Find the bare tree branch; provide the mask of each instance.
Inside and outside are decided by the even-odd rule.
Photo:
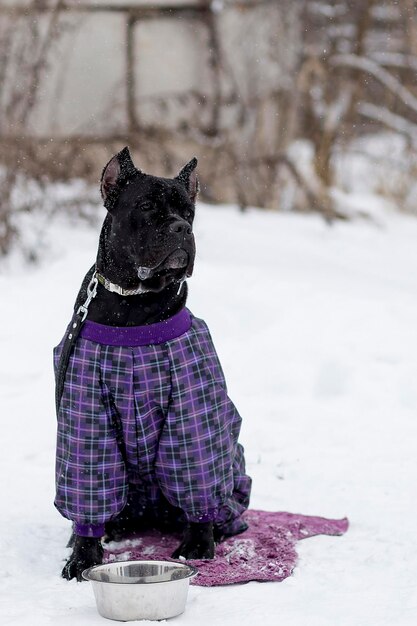
[[[406,106],[417,114],[417,99],[408,89],[404,87],[400,81],[370,58],[356,56],[351,54],[344,55],[336,55],[329,60],[332,66],[353,68],[371,75],[390,91],[398,97],[403,103]]]
[[[392,130],[396,131],[409,137],[415,144],[417,147],[417,125],[409,121],[405,118],[391,112],[388,108],[379,106],[369,103],[360,103],[357,107],[358,112],[363,116],[367,118],[381,123]]]

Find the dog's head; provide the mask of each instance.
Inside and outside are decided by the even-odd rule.
[[[139,287],[145,292],[158,292],[173,281],[181,281],[192,274],[195,254],[194,236],[192,230],[196,199],[199,187],[196,171],[197,161],[195,157],[185,165],[176,177],[172,179],[158,177],[146,174],[135,168],[127,147],[112,158],[103,170],[101,181],[101,192],[108,214],[104,223],[100,241],[98,265],[106,274],[106,278],[127,288]]]

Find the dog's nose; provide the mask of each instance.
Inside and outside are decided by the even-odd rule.
[[[169,225],[169,228],[170,232],[178,234],[185,234],[190,235],[192,231],[191,226],[186,221],[182,220],[176,220]]]

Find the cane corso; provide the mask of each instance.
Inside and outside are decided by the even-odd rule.
[[[198,186],[195,157],[172,179],[149,175],[136,168],[126,147],[111,159],[104,169],[101,180],[101,192],[107,212],[101,231],[96,262],[85,277],[75,304],[75,311],[84,309],[86,317],[65,369],[65,381],[58,409],[58,424],[55,504],[61,514],[73,522],[72,553],[62,572],[64,578],[81,580],[83,569],[102,562],[103,554],[102,540],[120,540],[127,534],[151,527],[183,535],[172,558],[212,559],[217,541],[245,530],[247,526],[241,514],[248,508],[251,480],[246,474],[243,449],[238,442],[241,418],[228,396],[222,369],[205,322],[192,314],[186,306],[188,277],[192,274],[195,255],[193,224]],[[56,372],[60,365],[65,336],[54,352]],[[87,289],[91,293],[91,285],[95,286],[94,296],[86,306]]]

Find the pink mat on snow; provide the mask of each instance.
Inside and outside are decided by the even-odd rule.
[[[249,525],[248,531],[228,539],[216,546],[216,554],[213,560],[193,560],[189,562],[199,570],[198,574],[190,583],[202,586],[214,586],[241,583],[252,581],[281,581],[290,576],[296,564],[297,556],[295,545],[298,540],[318,535],[343,535],[348,529],[348,519],[335,520],[312,516],[307,516],[282,512],[271,512],[250,510],[245,513],[245,519]],[[105,561],[150,559],[155,560],[171,560],[170,555],[178,545],[180,537],[176,535],[163,535],[158,531],[152,530],[118,543],[114,542],[106,545]]]

